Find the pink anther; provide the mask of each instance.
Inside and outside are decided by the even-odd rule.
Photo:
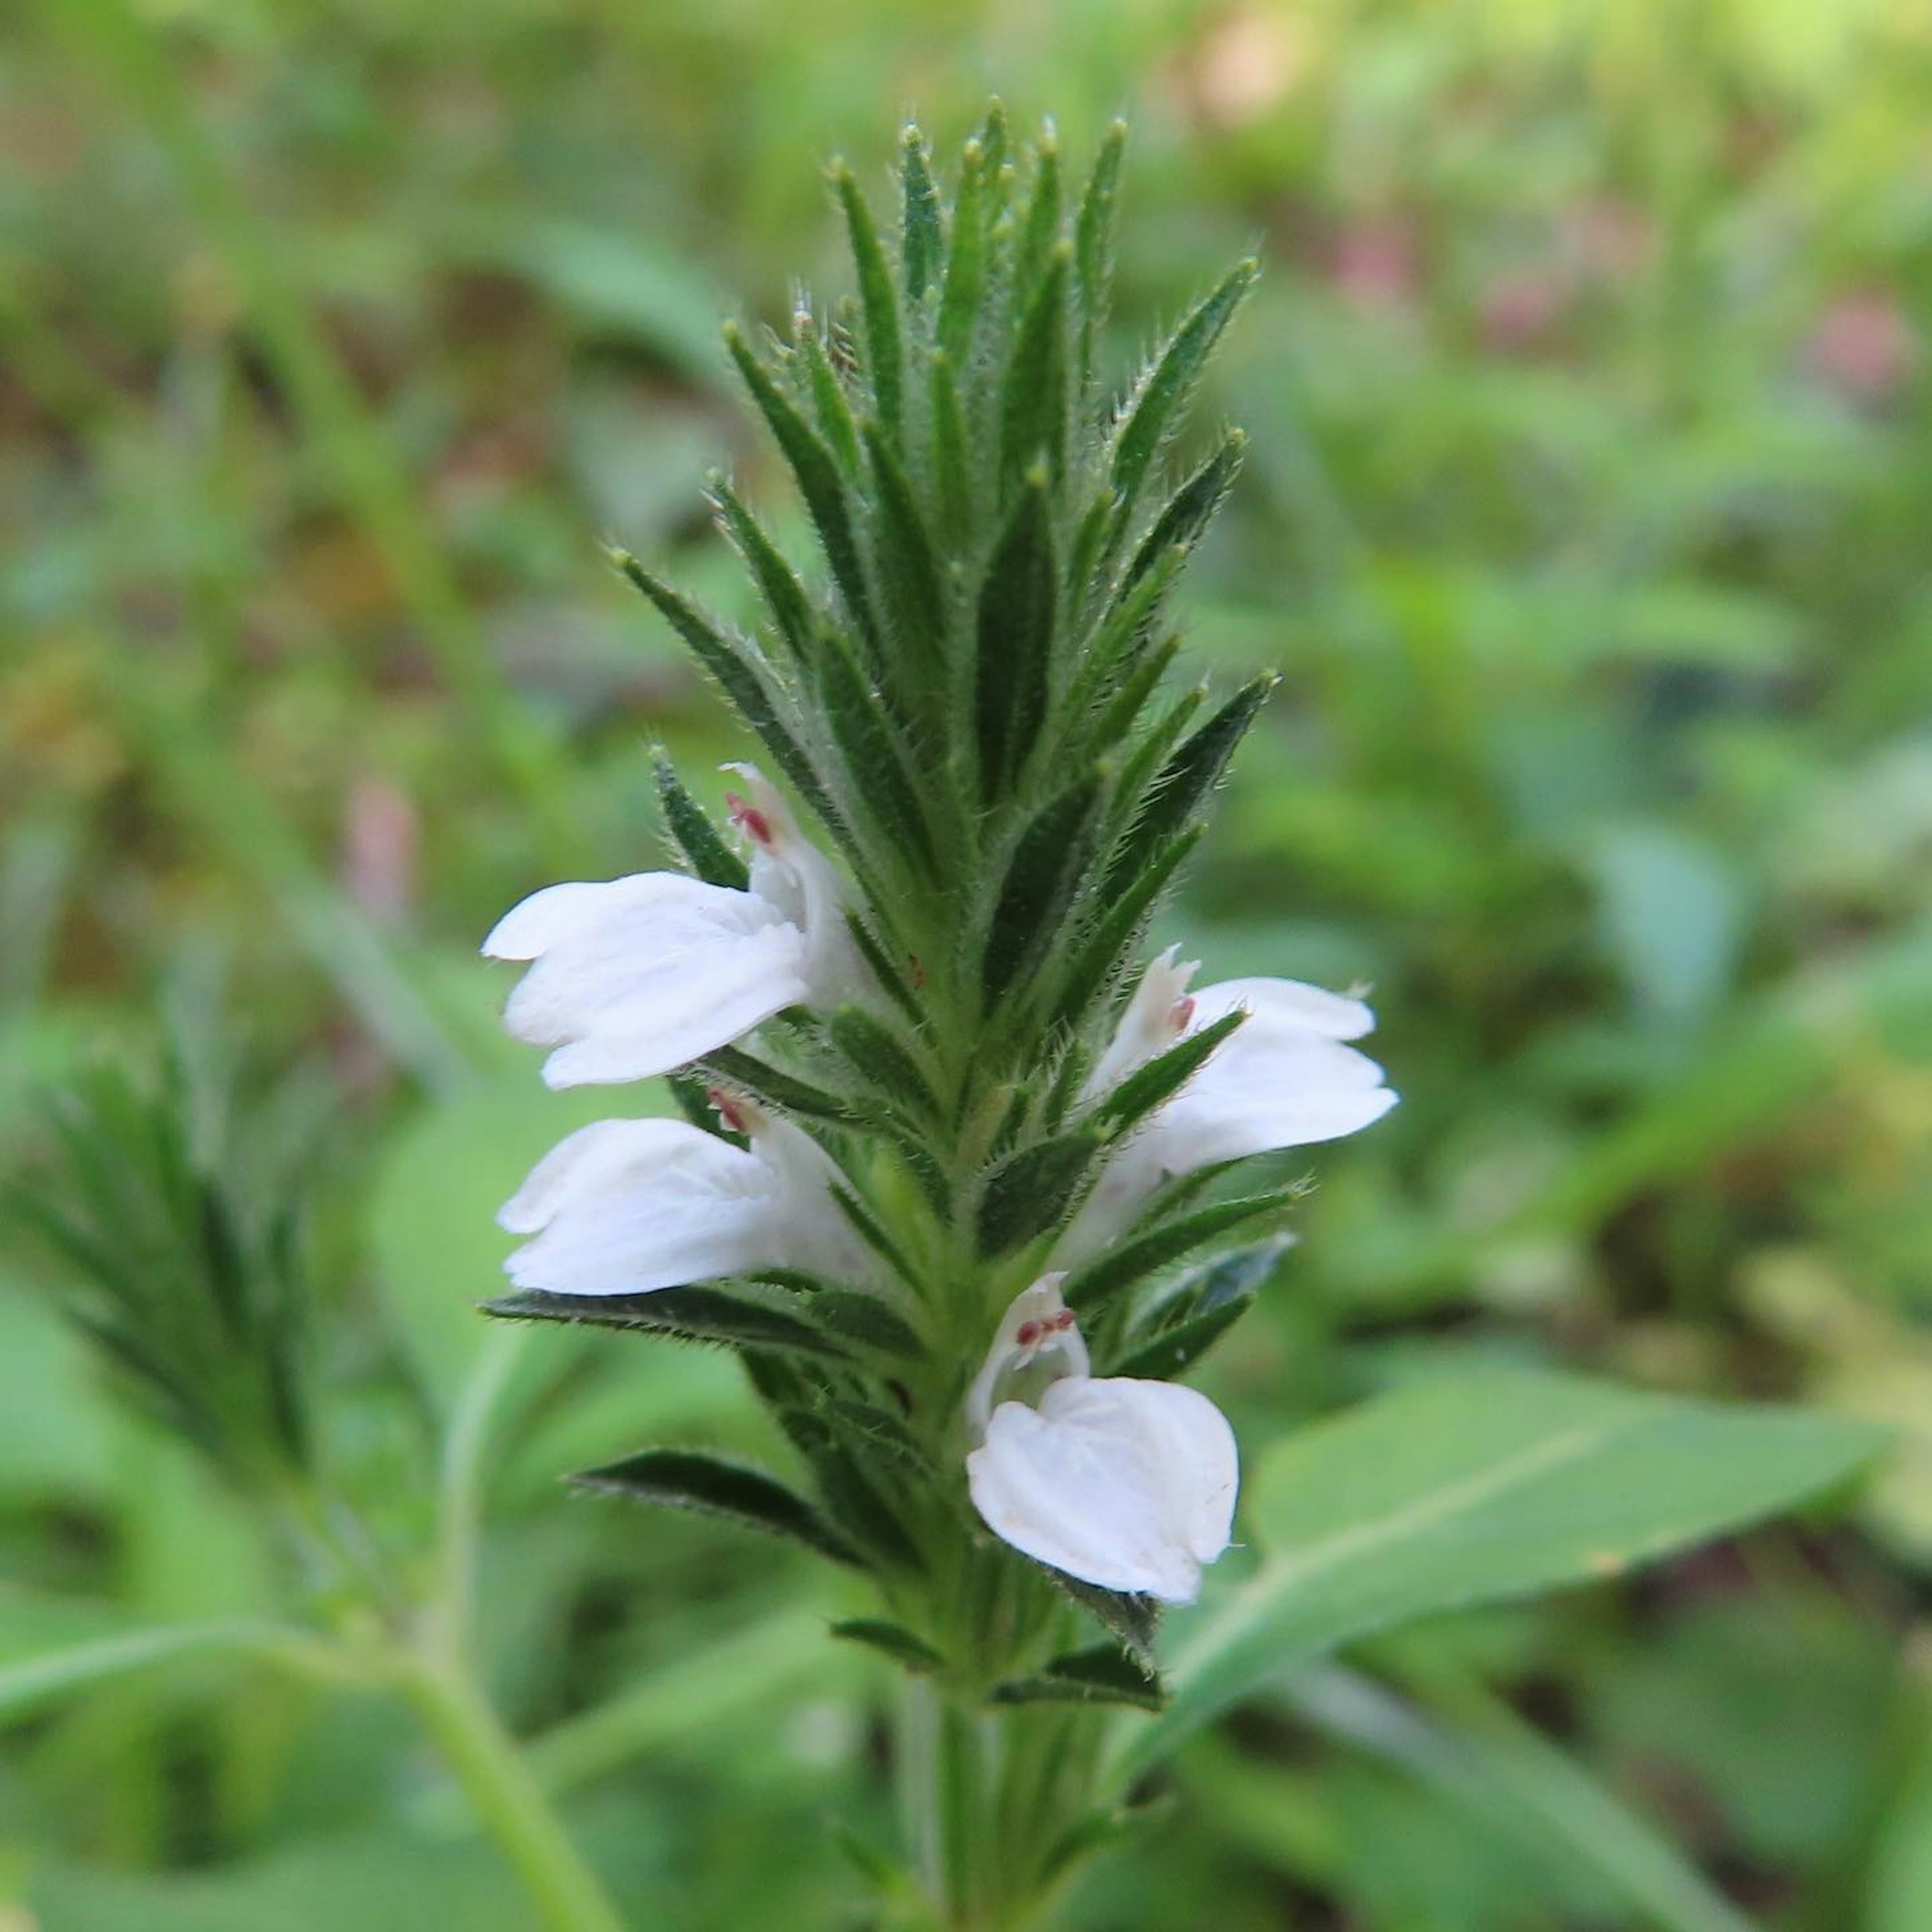
[[[1016,1344],[1022,1347],[1030,1346],[1040,1339],[1044,1331],[1043,1324],[1036,1320],[1028,1320],[1022,1324],[1016,1331],[1015,1339]]]
[[[1196,1000],[1190,994],[1174,1002],[1170,1011],[1169,1018],[1171,1025],[1177,1034],[1184,1032],[1192,1022],[1196,1009]]]
[[[773,836],[768,816],[736,793],[727,793],[726,804],[732,821],[742,828],[754,843],[767,848],[772,844]]]
[[[1063,1309],[1052,1318],[1052,1326],[1056,1331],[1064,1332],[1074,1328],[1076,1318],[1072,1311]]]
[[[741,1133],[749,1132],[746,1118],[739,1103],[722,1088],[713,1085],[707,1090],[707,1100],[724,1124],[732,1131]]]

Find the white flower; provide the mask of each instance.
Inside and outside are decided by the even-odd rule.
[[[966,1459],[970,1496],[980,1516],[1000,1539],[1039,1562],[1100,1587],[1186,1603],[1198,1596],[1202,1568],[1221,1555],[1229,1541],[1239,1473],[1237,1447],[1228,1421],[1206,1397],[1179,1384],[1089,1376],[1088,1352],[1060,1297],[1059,1274],[1044,1277],[1016,1299],[968,1398],[968,1419],[982,1439]],[[1024,1390],[1044,1372],[1052,1377],[1034,1400],[993,1400],[1002,1388]]]
[[[1396,1103],[1378,1065],[1346,1042],[1372,1030],[1374,1016],[1363,1002],[1295,981],[1259,976],[1227,981],[1189,994],[1186,988],[1198,962],[1178,962],[1172,947],[1149,965],[1082,1096],[1096,1098],[1148,1059],[1238,1009],[1247,1016],[1184,1084],[1114,1154],[1058,1252],[1060,1259],[1084,1259],[1124,1226],[1142,1199],[1165,1179],[1246,1156],[1331,1140],[1366,1127]]]
[[[748,890],[718,887],[675,872],[643,873],[602,883],[573,882],[545,887],[520,902],[494,928],[482,949],[488,957],[534,962],[506,1002],[505,1024],[518,1039],[555,1048],[543,1070],[552,1088],[632,1081],[663,1073],[734,1040],[790,1005],[832,1006],[860,984],[861,969],[844,920],[838,877],[826,859],[803,837],[778,795],[752,766],[740,765],[750,800],[730,796],[731,814],[752,847]]]
[[[848,1277],[862,1262],[856,1239],[828,1192],[837,1169],[803,1131],[748,1105],[713,1094],[727,1124],[750,1135],[749,1152],[686,1122],[658,1119],[601,1120],[569,1135],[538,1163],[497,1217],[506,1231],[531,1236],[506,1262],[506,1271],[518,1288],[560,1294],[603,1296],[638,1294],[759,1269],[785,1267]]]

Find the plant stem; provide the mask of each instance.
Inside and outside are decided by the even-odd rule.
[[[909,1833],[920,1875],[934,1905],[937,1923],[948,1932],[988,1932],[998,1922],[988,1915],[991,1846],[986,1837],[990,1813],[986,1786],[986,1743],[980,1715],[938,1684],[915,1677],[907,1684],[899,1748]]]
[[[623,1924],[598,1877],[579,1853],[495,1712],[467,1670],[448,1658],[418,1654],[409,1659],[403,1680],[404,1690],[439,1746],[481,1822],[518,1872],[549,1932],[624,1932]]]

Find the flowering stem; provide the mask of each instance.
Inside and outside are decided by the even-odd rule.
[[[550,1932],[624,1932],[623,1924],[598,1880],[572,1843],[510,1736],[468,1671],[447,1658],[417,1654],[405,1665],[401,1686],[458,1780],[482,1824],[514,1866]]]
[[[988,1932],[999,1922],[988,1914],[992,1847],[986,1840],[988,1815],[984,1719],[929,1680],[909,1678],[902,1719],[901,1748],[910,1833],[922,1880],[934,1906],[938,1924],[950,1932]]]

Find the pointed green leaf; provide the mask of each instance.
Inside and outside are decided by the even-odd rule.
[[[944,667],[946,643],[944,596],[939,565],[922,512],[904,469],[875,427],[868,423],[862,433],[872,469],[878,524],[878,540],[875,554],[880,580],[894,609],[900,646],[930,674]]]
[[[1048,1565],[1036,1564],[1063,1594],[1108,1631],[1130,1657],[1150,1675],[1156,1670],[1154,1646],[1160,1622],[1160,1606],[1156,1600],[1144,1594],[1112,1592],[1071,1576]]]
[[[1287,1214],[1304,1198],[1304,1190],[1297,1185],[1212,1204],[1175,1216],[1138,1235],[1118,1243],[1070,1274],[1063,1290],[1067,1306],[1077,1310],[1092,1310],[1202,1246],[1240,1228]]]
[[[749,875],[746,862],[728,846],[709,817],[685,787],[661,748],[652,752],[653,769],[658,796],[668,833],[697,877],[710,884],[742,891],[748,887]]]
[[[1060,980],[1054,1016],[1064,1025],[1076,1025],[1090,1004],[1112,984],[1130,955],[1138,946],[1152,909],[1182,862],[1200,841],[1205,828],[1197,824],[1174,838],[1151,856],[1098,920],[1090,933],[1080,944]]]
[[[812,1296],[812,1310],[826,1328],[840,1338],[874,1352],[911,1360],[919,1360],[926,1353],[926,1344],[916,1330],[880,1295],[856,1289],[827,1286]]]
[[[812,662],[816,629],[809,600],[802,584],[761,526],[726,482],[718,478],[712,482],[711,494],[722,527],[754,578],[778,634],[794,662],[804,666]]]
[[[1123,842],[1110,869],[1112,878],[1120,878],[1138,866],[1142,856],[1182,830],[1202,808],[1263,704],[1280,680],[1271,673],[1254,680],[1236,693],[1176,750],[1155,778],[1130,836]]]
[[[945,548],[956,557],[970,542],[974,523],[968,434],[950,357],[944,350],[935,350],[930,361],[930,404],[933,471],[944,528],[950,534]]]
[[[805,385],[820,430],[847,478],[856,484],[860,476],[860,449],[857,427],[846,392],[829,359],[814,319],[809,311],[802,308],[794,316],[794,355],[805,376]]]
[[[941,351],[954,361],[962,361],[970,351],[984,286],[986,229],[982,206],[986,161],[984,150],[976,140],[967,142],[953,212],[950,250],[946,264],[938,328],[938,341]]]
[[[869,640],[874,636],[871,601],[838,466],[829,447],[776,385],[735,327],[727,327],[726,346],[792,469],[844,604]]]
[[[1604,1579],[1786,1509],[1849,1480],[1886,1445],[1880,1431],[1816,1412],[1679,1400],[1566,1376],[1517,1372],[1457,1378],[1412,1386],[1290,1438],[1269,1454],[1253,1484],[1249,1509],[1267,1556],[1259,1574],[1194,1621],[1172,1674],[1174,1698],[1167,1713],[1135,1737],[1115,1769],[1125,1779],[1266,1679],[1358,1638],[1422,1617]]]
[[[1251,258],[1238,264],[1186,319],[1148,371],[1124,412],[1115,443],[1112,473],[1124,527],[1154,460],[1171,434],[1227,323],[1258,276],[1259,266]]]
[[[1064,470],[1069,416],[1067,338],[1067,292],[1072,245],[1064,242],[1055,244],[1026,310],[1003,386],[1000,407],[1000,460],[1002,479],[1010,482],[1043,455],[1050,474],[1057,479]]]
[[[1057,242],[1062,210],[1063,182],[1057,132],[1050,121],[1044,125],[1036,150],[1036,172],[1021,238],[1015,280],[1023,299],[1034,287]]]
[[[1100,1100],[1094,1108],[1095,1118],[1118,1138],[1172,1099],[1228,1037],[1243,1024],[1246,1017],[1246,1010],[1238,1008],[1187,1036],[1135,1070]]]
[[[1111,1364],[1106,1372],[1111,1376],[1155,1381],[1175,1380],[1190,1370],[1254,1304],[1254,1295],[1234,1296],[1146,1337]]]
[[[834,1013],[827,1029],[832,1043],[871,1084],[915,1114],[936,1120],[942,1111],[920,1058],[886,1023],[863,1008],[848,1006]]]
[[[1000,1705],[1057,1702],[1124,1705],[1156,1712],[1166,1703],[1166,1693],[1157,1676],[1150,1675],[1132,1655],[1111,1642],[1053,1658],[1031,1676],[998,1684],[990,1694],[990,1701]]]
[[[632,1294],[556,1294],[536,1290],[523,1290],[482,1304],[482,1312],[493,1317],[629,1330],[688,1341],[842,1358],[845,1352],[838,1344],[796,1315],[704,1285]]]
[[[824,716],[844,764],[851,789],[859,794],[868,817],[916,867],[930,874],[938,867],[938,849],[928,820],[926,794],[891,719],[888,704],[854,658],[845,637],[829,632],[821,646],[820,692]]]
[[[1123,578],[1123,590],[1132,589],[1168,552],[1191,550],[1205,532],[1239,472],[1246,445],[1245,435],[1236,430],[1229,433],[1214,454],[1180,487],[1156,518]]]
[[[988,801],[1004,794],[1024,763],[1046,712],[1055,620],[1057,582],[1050,506],[1045,475],[1036,471],[1029,477],[987,567],[977,605],[974,692],[982,797]]]
[[[1006,1159],[994,1168],[985,1183],[978,1218],[980,1251],[989,1256],[1004,1253],[1043,1232],[1064,1214],[1069,1200],[1085,1176],[1101,1144],[1095,1136],[1080,1131],[1032,1144]]]
[[[1117,118],[1104,136],[1082,201],[1076,227],[1077,293],[1080,319],[1080,377],[1083,386],[1092,380],[1095,338],[1106,309],[1112,267],[1112,229],[1118,184],[1127,134],[1126,124]]]
[[[903,216],[902,262],[905,294],[916,304],[938,278],[944,247],[939,196],[923,137],[916,127],[908,126],[902,134]]]
[[[902,1625],[875,1618],[852,1618],[831,1624],[830,1634],[842,1640],[860,1643],[878,1652],[914,1674],[925,1674],[944,1669],[946,1661],[942,1654]]]
[[[726,1046],[715,1048],[695,1064],[721,1084],[784,1112],[822,1120],[843,1120],[849,1111],[842,1099],[737,1047]]]
[[[845,218],[865,320],[868,370],[878,417],[892,436],[899,435],[902,420],[903,350],[899,310],[887,262],[868,206],[849,167],[836,163],[832,171],[833,184]]]
[[[1006,873],[988,935],[984,963],[983,989],[989,1004],[998,999],[1036,964],[1061,928],[1090,861],[1104,787],[1102,775],[1096,770],[1077,778],[1039,810],[1021,836]]]
[[[834,1532],[809,1502],[768,1473],[750,1466],[700,1452],[670,1449],[643,1450],[613,1463],[576,1474],[568,1479],[574,1487],[599,1493],[620,1496],[652,1505],[710,1515],[796,1540],[844,1564],[857,1561],[849,1544]]]

